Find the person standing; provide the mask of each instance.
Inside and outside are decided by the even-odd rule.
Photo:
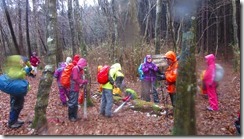
[[[204,75],[203,80],[204,83],[206,87],[207,95],[208,93],[209,107],[208,105],[207,110],[213,111],[217,111],[219,109],[218,106],[217,92],[216,91],[217,84],[214,80],[216,71],[214,70],[216,70],[215,63],[215,56],[212,54],[208,54],[210,55],[205,56],[205,60],[207,64],[207,68]]]
[[[168,51],[163,58],[167,60],[168,67],[165,72],[162,76],[163,80],[166,80],[166,83],[167,93],[169,93],[171,101],[173,107],[175,106],[175,102],[176,86],[177,73],[178,67],[178,62],[175,52],[171,51]]]
[[[112,91],[114,90],[112,89],[117,87],[116,84],[116,71],[117,73],[120,69],[121,71],[121,65],[118,63],[113,64],[110,68],[109,73],[109,81],[105,84],[102,85],[102,94],[100,110],[100,114],[109,118],[112,117],[112,113],[113,99],[113,94]]]
[[[26,75],[29,75],[30,77],[30,72],[32,69],[30,64],[29,63],[29,59],[26,57],[18,55],[15,55],[7,57],[6,63],[3,71],[12,81],[13,83],[15,79],[16,80],[24,80],[26,79]],[[24,98],[27,92],[25,94],[21,95],[14,95],[10,93],[10,110],[8,123],[8,127],[11,128],[17,128],[21,127],[24,123],[23,121],[19,120],[18,121],[20,113],[22,110],[24,106]],[[13,92],[13,87],[12,90]]]
[[[142,70],[144,74],[143,84],[144,86],[141,98],[146,101],[150,102],[151,101],[150,98],[150,93],[154,95],[153,96],[154,103],[159,103],[158,93],[155,87],[156,83],[156,75],[159,69],[158,68],[152,61],[152,56],[150,55],[146,55],[146,61],[142,66]]]
[[[86,59],[82,58],[80,58],[76,65],[72,68],[72,70],[70,80],[70,88],[68,104],[68,116],[70,121],[74,122],[78,120],[78,115],[77,117],[78,109],[78,105],[79,89],[83,87],[83,85],[88,83],[88,81],[84,79],[82,79],[84,73],[84,69],[87,65],[87,63]]]
[[[34,75],[38,74],[37,73],[37,68],[40,63],[40,61],[39,57],[38,57],[36,52],[33,52],[31,58],[30,57],[30,62],[32,66],[32,68],[34,71]]]

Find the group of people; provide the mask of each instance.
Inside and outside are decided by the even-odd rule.
[[[55,70],[54,77],[57,78],[57,81],[59,89],[59,93],[60,99],[63,105],[68,106],[68,117],[70,121],[74,122],[78,120],[79,118],[77,114],[78,112],[78,102],[79,92],[80,88],[83,88],[83,84],[84,85],[88,83],[88,80],[84,79],[84,69],[87,65],[87,60],[81,57],[77,53],[73,58],[72,60],[71,57],[67,57],[65,62],[61,62],[59,65],[59,67]],[[67,66],[72,67],[70,75],[70,83],[69,87],[62,86],[61,79],[62,74],[66,67],[69,67]]]
[[[79,90],[89,82],[84,77],[84,69],[87,65],[87,61],[83,58],[76,54],[73,58],[67,57],[65,62],[61,62],[58,67],[55,71],[54,76],[57,80],[58,85],[59,89],[59,96],[61,101],[63,105],[68,106],[68,117],[70,121],[74,122],[79,119],[77,115],[78,109],[78,104]],[[152,61],[152,55],[146,55],[143,62],[138,69],[143,88],[141,94],[141,99],[146,101],[150,101],[150,94],[152,94],[154,103],[159,103],[158,93],[155,87],[157,76],[160,75],[160,79],[166,81],[167,91],[169,93],[172,105],[175,106],[176,83],[178,66],[178,60],[176,54],[172,51],[168,51],[163,57],[167,62],[168,67],[162,72]],[[124,75],[120,63],[114,63],[110,68],[109,73],[109,80],[107,83],[99,85],[101,86],[102,95],[100,109],[100,114],[106,117],[112,117],[113,93],[113,89],[116,88],[123,90],[124,84]],[[209,103],[208,110],[213,111],[218,111],[218,103],[216,91],[217,84],[214,80],[215,72],[215,56],[212,54],[205,56],[207,67],[205,73],[203,77],[203,81],[205,89],[208,95]],[[22,126],[24,122],[17,119],[23,107],[24,103],[24,96],[10,96],[10,104],[11,108],[10,110],[8,126],[11,128],[18,128]],[[24,67],[29,67],[30,69],[20,73],[23,74],[20,79],[25,79],[25,75],[28,75],[30,71],[35,70],[40,62],[39,57],[38,59],[35,52],[33,54],[30,61],[25,57],[20,56],[20,64]],[[68,88],[64,87],[60,82],[60,80],[62,73],[68,65],[73,65],[70,77],[70,87]],[[100,65],[98,69],[103,68]]]
[[[155,86],[156,82],[157,79],[166,81],[166,85],[167,93],[169,93],[170,98],[173,108],[175,105],[176,86],[177,74],[178,66],[178,62],[179,56],[177,57],[174,51],[168,51],[162,58],[166,60],[168,66],[165,71],[162,72],[152,61],[152,56],[150,55],[146,55],[146,56],[141,64],[138,68],[139,78],[141,81],[142,90],[141,91],[141,99],[150,102],[150,96],[152,93],[154,103],[159,103],[159,100],[158,93]],[[205,56],[205,59],[207,66],[202,77],[203,89],[203,91],[207,94],[208,98],[209,104],[206,109],[212,111],[218,111],[218,101],[216,89],[217,89],[218,82],[213,79],[218,75],[216,75],[215,56],[212,54],[208,54],[210,55]],[[159,78],[156,77],[159,76]]]
[[[160,80],[164,80],[166,81],[167,89],[167,93],[169,93],[172,105],[174,106],[174,99],[176,91],[176,85],[175,87],[177,76],[177,74],[178,62],[176,54],[172,51],[168,51],[162,58],[166,60],[168,65],[167,69],[163,72],[152,62],[152,56],[150,55],[146,55],[145,59],[144,57],[144,62],[138,67],[138,71],[140,75],[141,85],[142,85],[141,98],[143,100],[150,102],[150,94],[153,94],[153,99],[154,103],[158,104],[159,102],[158,91],[157,93],[156,86],[156,80],[158,79],[157,76],[160,76]]]

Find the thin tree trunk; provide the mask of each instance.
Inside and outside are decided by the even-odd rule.
[[[78,37],[79,46],[81,50],[82,56],[85,57],[87,56],[87,50],[84,40],[83,36],[82,19],[82,15],[81,17],[82,11],[79,4],[79,0],[75,0],[75,11],[76,27],[78,35],[77,37]]]
[[[161,24],[162,24],[160,19],[162,18],[162,0],[157,0],[156,12],[156,16],[155,29],[155,54],[160,54],[160,35],[161,37],[160,32]]]
[[[16,54],[20,55],[21,54],[17,41],[13,28],[11,20],[7,7],[5,0],[1,1],[3,2],[3,6],[6,16],[9,28],[10,28],[10,32],[13,40],[16,52]]]
[[[24,46],[23,43],[23,38],[22,23],[22,15],[21,4],[21,0],[18,0],[18,9],[19,21],[18,25],[19,33],[19,47],[22,55],[26,54],[25,53],[25,48],[22,46]]]
[[[35,35],[34,33],[35,39],[34,39],[36,46],[38,55],[41,56],[41,47],[39,39],[39,33],[38,32],[39,28],[38,21],[37,6],[37,0],[32,0],[33,6],[34,21],[35,31]]]
[[[225,57],[228,58],[227,55],[228,57],[227,52],[227,32],[226,34],[227,29],[226,20],[226,15],[225,17],[226,13],[226,5],[224,0],[224,49]]]
[[[34,119],[32,125],[33,128],[35,128],[35,134],[40,135],[48,135],[48,125],[46,117],[46,110],[48,105],[49,93],[50,92],[53,79],[53,75],[55,68],[56,59],[57,39],[57,15],[56,0],[50,0],[49,3],[49,14],[50,18],[50,22],[48,22],[48,30],[47,30],[49,35],[47,41],[48,51],[48,55],[44,58],[46,65],[43,71],[39,84],[37,96],[37,101],[35,107],[35,114]]]
[[[26,0],[26,29],[27,39],[28,53],[30,59],[31,55],[31,49],[30,42],[29,29],[29,19],[28,15],[29,7],[29,2],[30,1]]]
[[[72,54],[75,55],[77,51],[76,47],[75,38],[74,24],[73,11],[73,7],[72,0],[68,0],[68,15],[69,23],[71,34],[71,38],[72,42],[71,40],[72,44]]]
[[[236,0],[232,0],[232,15],[233,13],[232,17],[233,31],[233,38],[234,36],[233,41],[234,39],[232,47],[233,48],[234,56],[234,67],[236,71],[240,71],[240,54],[239,43],[238,34],[237,36],[238,28],[237,22],[236,19],[237,21],[236,16]]]

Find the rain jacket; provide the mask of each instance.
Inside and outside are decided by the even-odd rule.
[[[147,61],[149,59],[147,58],[152,58],[151,55],[147,55],[146,57],[146,62],[142,65],[142,70],[144,74],[144,79],[150,81],[155,81],[156,79],[156,74],[158,70],[158,68],[154,63],[150,62]]]
[[[176,93],[176,87],[175,85],[177,77],[178,62],[176,56],[176,54],[172,51],[170,51],[166,53],[165,56],[167,58],[172,60],[174,62],[166,69],[165,73],[165,77],[167,82],[167,92],[170,93]]]
[[[29,70],[31,66],[29,62],[28,58],[25,57],[20,55],[12,55],[7,58],[6,63],[3,69],[3,72],[9,76],[10,78],[15,79],[25,79],[26,75],[29,74],[30,70]],[[28,67],[25,67],[26,66]]]
[[[143,64],[142,62],[138,68],[139,78],[141,80],[145,79],[144,78],[144,74],[142,70],[142,66],[146,61],[146,56],[143,61]]]
[[[121,65],[118,63],[113,64],[110,68],[109,73],[109,82],[105,84],[104,84],[102,88],[109,89],[113,89],[113,84],[114,84],[116,79],[116,75],[117,71],[120,71],[121,69]]]
[[[30,59],[30,62],[32,66],[37,67],[39,65],[40,61],[38,57],[37,56],[33,56],[33,54]]]
[[[215,58],[213,54],[211,54],[206,56],[205,55],[206,62],[208,66],[208,67],[205,72],[205,74],[203,80],[205,84],[205,85],[209,85],[213,84],[215,76]]]
[[[77,65],[78,60],[79,62],[80,57],[77,53],[73,58],[72,64],[73,63],[75,65]]]
[[[82,77],[84,73],[83,69],[84,69],[85,66],[87,66],[87,62],[84,58],[80,58],[80,59],[77,64],[77,65],[73,67],[71,74],[71,80],[70,91],[77,92],[79,92],[79,87],[83,84],[83,80]]]
[[[66,66],[66,63],[63,62],[59,64],[59,68],[55,70],[54,77],[57,78],[58,85],[61,86],[61,85],[60,81],[61,75],[63,71]]]
[[[205,72],[205,74],[203,80],[204,84],[206,85],[206,89],[208,96],[209,104],[212,109],[216,111],[217,109],[218,111],[218,102],[216,90],[217,84],[214,80],[215,76],[215,69],[216,71],[215,62],[215,56],[212,54],[208,54],[210,55],[205,56],[205,59],[208,66]]]

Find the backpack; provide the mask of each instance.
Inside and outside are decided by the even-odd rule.
[[[68,88],[70,87],[70,79],[72,70],[75,65],[73,63],[69,63],[64,69],[61,75],[60,82],[63,87]]]
[[[223,67],[219,64],[216,63],[215,66],[216,68],[214,81],[218,82],[221,81],[224,75],[224,71]]]
[[[9,75],[4,74],[0,75],[0,90],[8,94],[15,96],[25,96],[27,94],[29,87],[29,82],[27,80],[21,79],[12,79],[8,76]]]
[[[97,76],[97,82],[101,84],[106,84],[109,80],[109,73],[110,67],[106,65],[105,66],[104,65],[98,73]]]

